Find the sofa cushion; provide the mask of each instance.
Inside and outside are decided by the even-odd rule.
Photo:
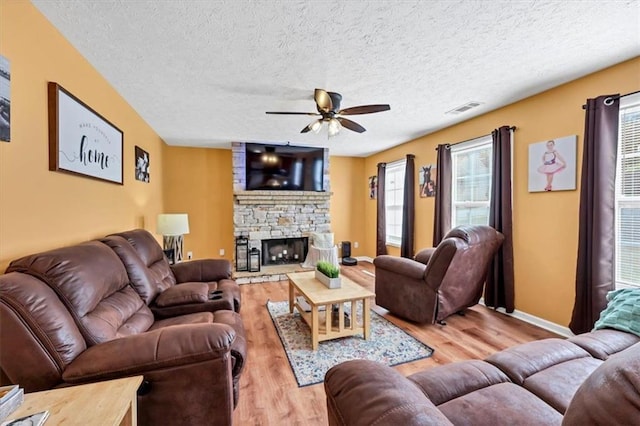
[[[501,371],[491,364],[478,360],[469,360],[440,366],[422,371],[409,376],[408,379],[414,382],[422,391],[434,404],[439,405],[463,396],[474,391],[500,383],[510,382],[509,378]]]
[[[529,426],[538,425],[559,425],[562,420],[562,415],[535,395],[515,384],[509,382],[498,384],[472,392],[466,395],[437,406],[454,425],[484,426],[507,425],[525,425]]]
[[[110,247],[118,256],[124,265],[130,280],[132,286],[148,306],[160,292],[157,278],[146,265],[133,247],[124,237],[117,235],[111,235],[100,240]]]
[[[640,341],[640,337],[636,335],[612,329],[602,329],[574,336],[567,340],[583,348],[594,357],[605,361],[608,357],[625,349]]]
[[[573,396],[579,387],[592,372],[601,365],[603,361],[590,357],[585,357],[564,362],[552,366],[528,377],[524,382],[523,387],[536,395],[559,412],[564,414]]]
[[[113,234],[122,237],[127,240],[135,250],[145,266],[149,269],[152,279],[151,285],[155,286],[157,293],[161,293],[170,287],[176,284],[176,279],[172,272],[169,264],[160,245],[152,235],[147,231],[143,229],[137,229],[129,231]]]
[[[129,284],[127,273],[118,256],[106,245],[98,241],[91,241],[85,243],[53,250],[24,257],[11,262],[6,272],[22,272],[36,277],[48,284],[57,294],[71,313],[84,338],[89,346],[117,338],[146,331],[153,322],[153,316],[150,310]]]
[[[527,343],[515,346],[496,353],[484,359],[494,365],[507,374],[514,383],[522,385],[527,378],[541,371],[561,363],[591,356],[585,350],[565,340],[556,338],[552,338]]]
[[[640,342],[619,353],[612,356],[592,373],[579,388],[575,394],[565,414],[563,425],[625,425],[638,424],[640,416]]]
[[[193,303],[203,303],[207,301],[209,296],[209,286],[207,283],[197,282],[191,282],[174,286],[166,290],[157,297],[154,303],[159,307],[165,307]]]
[[[60,383],[62,370],[87,348],[85,341],[69,312],[52,289],[45,283],[29,275],[14,272],[0,275],[0,359],[3,369],[11,383],[19,383],[28,393],[52,388]]]
[[[600,317],[594,326],[594,330],[606,328],[610,328],[634,334],[640,337],[640,288],[633,289],[629,288],[625,288],[609,292],[606,297],[608,301],[606,308],[601,312]]]

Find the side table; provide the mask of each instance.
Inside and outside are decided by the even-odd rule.
[[[6,419],[7,421],[44,411],[49,411],[49,416],[44,426],[61,424],[68,425],[96,425],[133,426],[137,425],[137,390],[142,381],[143,376],[136,376],[126,378],[50,390],[25,394],[23,404]]]

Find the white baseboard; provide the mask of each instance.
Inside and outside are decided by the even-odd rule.
[[[504,308],[498,308],[496,311],[534,325],[557,334],[566,337],[571,337],[575,335],[569,328],[535,316],[522,311],[516,310],[512,313],[507,313]],[[485,306],[483,298],[478,303]]]
[[[373,263],[373,258],[366,256],[355,256],[356,260],[361,261],[366,261],[372,263]]]

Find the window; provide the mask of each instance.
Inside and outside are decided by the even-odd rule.
[[[400,246],[402,241],[402,222],[405,172],[406,164],[406,160],[402,160],[391,163],[388,163],[386,167],[385,180],[385,200],[386,222],[386,245]]]
[[[451,147],[452,172],[452,216],[451,221],[452,227],[463,225],[487,225],[489,220],[489,206],[491,190],[492,166],[492,137],[488,135],[471,141],[462,143]]]
[[[621,97],[618,152],[618,159],[616,173],[616,191],[615,195],[616,217],[615,231],[616,235],[616,287],[640,286],[640,95]]]

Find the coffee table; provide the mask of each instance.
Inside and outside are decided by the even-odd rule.
[[[370,336],[370,312],[371,300],[375,297],[374,293],[365,289],[346,277],[341,275],[341,288],[335,289],[329,289],[316,279],[314,270],[307,272],[291,273],[287,274],[289,281],[289,309],[292,314],[295,307],[311,329],[312,335],[312,349],[317,351],[319,342],[354,335],[361,333],[367,341]],[[351,317],[349,326],[345,328],[344,319],[344,303],[351,303]],[[311,312],[307,312],[296,302],[296,294],[301,294],[311,307]],[[363,307],[362,323],[358,325],[356,315],[357,301],[362,301]],[[332,308],[334,304],[338,304],[338,324],[332,324]],[[318,309],[324,306],[324,312]]]

